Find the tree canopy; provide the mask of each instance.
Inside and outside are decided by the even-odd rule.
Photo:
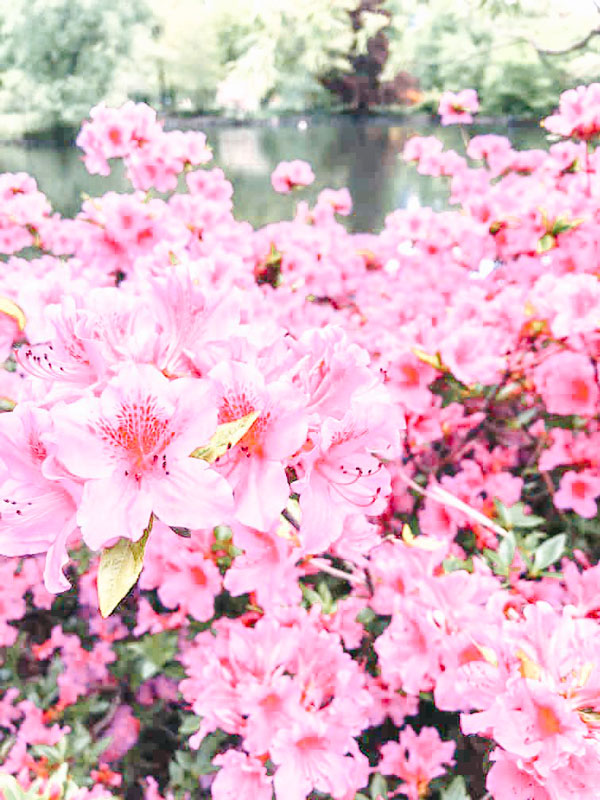
[[[2,85],[5,106],[12,110],[32,111],[44,126],[51,128],[66,125],[78,125],[93,104],[104,98],[111,89],[116,71],[130,49],[134,26],[148,19],[143,0],[128,0],[127,4],[116,0],[13,0],[5,6],[1,35],[1,56],[4,69]]]
[[[242,114],[278,110],[303,110],[340,105],[331,89],[345,77],[359,74],[374,50],[381,64],[375,82],[392,81],[403,71],[419,83],[424,108],[434,109],[441,92],[469,87],[479,91],[483,113],[540,115],[555,105],[560,90],[600,77],[600,4],[592,0],[570,3],[565,0],[334,0],[300,0],[292,5],[286,0],[169,0],[133,0],[126,4],[116,0],[13,0],[0,23],[0,63],[4,68],[0,93],[0,112],[30,112],[41,128],[78,124],[91,105],[105,98],[115,103],[131,96],[171,110],[222,110]],[[383,102],[394,102],[393,93]]]

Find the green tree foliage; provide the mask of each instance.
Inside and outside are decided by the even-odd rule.
[[[213,110],[220,108],[242,114],[285,109],[330,108],[337,98],[323,86],[323,79],[351,74],[367,50],[369,39],[384,29],[390,52],[379,80],[390,81],[401,69],[419,78],[426,107],[435,110],[441,91],[472,87],[479,91],[483,113],[543,115],[554,106],[563,88],[600,79],[600,0],[383,0],[230,0],[5,0],[0,17],[0,112],[29,114],[31,127],[54,128],[78,124],[97,101],[121,102],[128,96],[170,109]],[[360,27],[352,24],[360,4]]]
[[[159,0],[152,0],[151,4],[158,33],[153,42],[138,43],[144,59],[156,64],[152,81],[154,95],[160,93],[157,80],[161,80],[178,100],[189,98],[194,106],[218,106],[242,112],[255,112],[264,107],[295,109],[328,105],[332,98],[321,84],[318,78],[333,71],[350,70],[349,56],[366,51],[367,39],[388,21],[382,14],[365,12],[362,30],[354,31],[351,14],[358,0],[304,0],[292,3],[287,0],[231,0],[223,4],[209,0],[174,0],[169,5]]]
[[[5,4],[0,53],[4,67],[2,86],[6,111],[33,112],[34,126],[55,129],[78,125],[94,104],[106,97],[113,84],[116,67],[129,51],[133,29],[145,16],[143,0],[13,0]]]
[[[583,81],[588,82],[600,78],[600,37],[593,32],[600,23],[599,9],[592,0],[570,3],[565,0],[468,0],[450,3],[445,0],[386,0],[385,6],[392,14],[389,30],[391,45],[387,70],[407,69],[419,78],[430,108],[435,109],[440,92],[474,87],[479,93],[483,113],[541,115],[550,111],[555,105],[561,91]]]

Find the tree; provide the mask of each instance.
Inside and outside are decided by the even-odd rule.
[[[410,103],[418,96],[418,82],[404,71],[400,72],[388,80],[382,80],[382,76],[389,53],[389,43],[387,31],[394,23],[391,12],[384,7],[384,0],[360,0],[359,4],[350,14],[356,38],[353,51],[347,55],[351,66],[351,72],[337,70],[321,77],[322,83],[331,91],[338,95],[346,105],[350,105],[359,111],[366,111],[370,106],[391,104]]]
[[[138,48],[153,65],[152,74],[147,84],[156,98],[165,89],[179,102],[185,99],[197,108],[218,106],[243,113],[255,112],[264,107],[296,109],[331,105],[332,96],[319,80],[326,74],[352,71],[351,59],[367,52],[367,40],[388,20],[384,14],[367,11],[363,14],[363,23],[358,30],[351,17],[360,0],[304,0],[294,3],[283,0],[230,0],[226,3],[218,3],[213,0],[175,0],[167,5],[159,0],[149,0],[154,17],[156,36],[152,39],[149,29]]]
[[[144,0],[130,0],[126,3],[116,0],[15,0],[6,8],[2,36],[2,59],[6,67],[3,83],[6,110],[30,111],[34,113],[37,127],[56,131],[78,125],[92,106],[105,97],[113,85],[117,64],[129,51],[134,26],[146,17]]]
[[[430,94],[432,108],[436,108],[438,95],[446,89],[475,88],[481,97],[483,113],[503,114],[507,113],[537,115],[548,113],[556,103],[560,91],[581,82],[596,79],[600,74],[599,36],[596,31],[600,18],[595,0],[582,0],[577,4],[563,0],[467,0],[463,3],[449,3],[445,0],[386,0],[384,7],[390,11],[392,21],[387,31],[390,41],[390,54],[386,68],[391,71],[404,66],[420,79],[422,88]]]

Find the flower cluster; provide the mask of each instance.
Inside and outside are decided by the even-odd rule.
[[[0,586],[0,751],[6,796],[108,797],[141,790],[147,799],[196,797],[305,800],[314,792],[325,798],[468,796],[484,785],[495,800],[595,798],[600,774],[600,567],[593,565],[600,490],[600,270],[600,152],[587,148],[600,104],[593,86],[567,93],[546,128],[576,139],[552,144],[548,150],[517,151],[503,136],[474,136],[460,155],[431,137],[410,139],[404,154],[422,173],[448,179],[452,211],[396,210],[380,234],[352,234],[337,220],[352,210],[348,190],[323,189],[314,207],[299,201],[294,219],[255,230],[232,214],[232,187],[219,169],[196,169],[211,157],[202,134],[167,132],[145,105],[94,109],[78,138],[88,170],[108,175],[113,159],[122,159],[134,191],[86,199],[74,220],[58,216],[27,175],[0,177],[6,215],[0,218],[0,245],[6,261],[0,281]],[[305,162],[288,162],[272,174],[277,192],[311,183],[313,173]],[[465,122],[478,106],[470,91],[446,98],[440,109],[445,122]]]
[[[441,120],[443,126],[459,123],[469,124],[473,122],[473,116],[479,109],[479,103],[476,91],[472,89],[465,89],[456,93],[449,91],[444,92],[440,99],[438,110]]]

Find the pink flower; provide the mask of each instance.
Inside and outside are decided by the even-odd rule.
[[[298,549],[277,533],[278,522],[272,531],[266,532],[255,531],[238,524],[234,526],[234,544],[244,549],[244,553],[237,555],[232,565],[227,571],[223,583],[232,596],[238,596],[248,592],[255,592],[258,604],[266,610],[282,606],[293,606],[301,601],[301,591],[297,580],[301,573],[296,564],[299,556]]]
[[[275,792],[277,800],[304,800],[313,789],[330,794],[335,798],[344,798],[348,792],[361,788],[362,784],[357,785],[352,773],[355,761],[366,762],[366,758],[359,752],[353,740],[349,740],[343,728],[327,724],[312,715],[304,715],[290,728],[281,729],[275,732],[270,749],[271,758],[278,767],[274,779]],[[354,752],[348,754],[350,747]]]
[[[418,800],[426,794],[428,785],[434,778],[442,776],[445,772],[444,766],[452,766],[454,762],[453,756],[456,746],[454,741],[443,742],[435,728],[425,727],[417,734],[412,727],[407,727],[400,733],[399,742],[387,742],[381,747],[382,758],[377,769],[383,774],[401,778],[404,782],[399,790],[411,800]]]
[[[213,763],[221,767],[211,787],[211,797],[215,800],[238,800],[238,798],[252,798],[252,800],[271,800],[273,791],[272,780],[267,774],[264,766],[259,760],[239,751],[229,750],[224,753],[218,755],[213,759]]]
[[[560,509],[571,509],[584,518],[591,519],[595,517],[597,513],[596,499],[600,494],[600,477],[589,470],[576,471],[570,470],[562,476],[559,489],[554,496],[554,505]]]
[[[553,354],[543,361],[534,371],[534,382],[548,411],[553,414],[591,416],[598,413],[599,392],[594,368],[589,358],[583,354],[569,351],[564,351]]]
[[[396,611],[392,618],[392,622],[375,642],[375,649],[379,658],[382,676],[387,683],[410,694],[417,694],[421,691],[431,691],[434,687],[441,670],[440,662],[442,634],[430,616],[423,613],[422,605],[414,600],[397,600]]]
[[[440,345],[440,351],[443,362],[457,379],[467,384],[477,383],[492,384],[499,381],[505,367],[506,360],[504,355],[506,348],[506,340],[502,331],[497,328],[465,323],[459,325],[445,336]]]
[[[421,413],[431,405],[432,395],[428,387],[438,374],[435,369],[421,361],[409,351],[400,352],[393,360],[388,373],[393,381],[392,390],[399,403],[415,413]]]
[[[534,775],[527,771],[520,759],[496,747],[490,755],[490,759],[493,763],[486,780],[486,787],[497,800],[512,798],[516,800],[551,800],[551,796],[543,787]]]
[[[118,708],[113,717],[111,722],[104,735],[111,738],[108,745],[101,755],[102,761],[110,763],[118,760],[136,744],[139,735],[140,727],[140,722],[133,714],[132,708],[128,705],[122,704]]]
[[[467,124],[473,121],[472,114],[475,114],[479,108],[479,103],[476,91],[472,89],[466,89],[456,93],[448,91],[441,96],[438,111],[441,118],[442,125],[448,125],[458,123]]]
[[[292,485],[300,495],[302,545],[305,553],[321,553],[340,537],[345,519],[354,513],[376,516],[385,510],[391,489],[391,481],[388,469],[369,451],[381,448],[382,454],[394,441],[394,430],[388,429],[388,424],[393,427],[393,420],[383,420],[376,406],[372,409],[347,413],[342,420],[326,418],[313,448],[302,460],[304,475]]]
[[[68,561],[67,542],[76,529],[76,506],[74,498],[78,496],[79,489],[67,475],[52,474],[47,454],[53,450],[46,438],[54,430],[49,413],[28,403],[21,403],[12,413],[0,415],[0,444],[4,468],[0,474],[0,554],[10,556],[47,553],[44,577],[46,588],[52,592],[62,592],[71,586],[61,571]]]
[[[231,512],[231,492],[226,482],[204,461],[188,457],[194,449],[209,440],[216,427],[216,410],[205,382],[186,378],[170,382],[153,367],[129,365],[123,368],[118,377],[109,382],[99,398],[85,398],[55,407],[57,456],[69,471],[83,482],[83,493],[77,516],[84,540],[93,549],[99,549],[118,536],[138,541],[147,525],[153,511],[165,524],[192,528],[217,525]],[[106,524],[106,510],[110,508],[110,525]]]
[[[159,598],[166,607],[172,609],[178,607],[183,614],[188,614],[200,621],[205,621],[211,618],[214,612],[214,597],[221,592],[222,580],[218,569],[211,559],[210,546],[213,540],[212,531],[194,531],[189,539],[177,538],[174,532],[160,521],[156,521],[146,548],[144,567],[140,580],[140,587],[144,589],[157,589]]]
[[[297,187],[310,185],[314,180],[315,176],[310,166],[307,162],[300,160],[295,160],[288,162],[284,161],[279,163],[271,176],[271,182],[274,190],[280,193],[289,193],[293,188]]]
[[[32,700],[23,700],[15,706],[23,717],[17,732],[15,743],[5,756],[2,766],[4,773],[17,773],[27,762],[26,750],[28,745],[48,745],[52,746],[58,743],[71,730],[68,726],[62,728],[57,724],[49,726],[45,724],[45,714]],[[11,712],[10,719],[15,719]]]
[[[136,104],[130,101],[119,108],[108,108],[101,103],[90,111],[90,120],[84,122],[76,141],[77,145],[84,150],[84,162],[89,172],[93,174],[110,175],[109,159],[126,157],[139,147],[143,146],[161,134],[163,129],[156,119],[156,112],[144,103]]]
[[[507,685],[506,691],[497,698],[488,710],[478,713],[461,715],[461,727],[464,734],[478,733],[492,738],[508,752],[522,759],[530,761],[539,775],[546,777],[572,755],[581,754],[585,747],[585,738],[588,732],[587,727],[572,707],[571,702],[537,680],[517,678]]]
[[[238,361],[223,361],[210,371],[209,376],[213,383],[217,400],[219,423],[227,423],[256,411],[260,415],[238,444],[219,460],[219,468],[233,487],[237,519],[245,525],[266,532],[288,503],[289,487],[286,472],[286,462],[306,441],[307,423],[302,407],[303,395],[283,379],[267,383],[258,368]]]
[[[593,83],[587,86],[580,86],[565,92],[560,96],[558,111],[544,120],[542,125],[549,131],[567,137],[573,137],[584,140],[589,140],[600,134],[600,83]]]
[[[336,190],[327,188],[322,190],[319,194],[315,211],[319,208],[323,209],[330,208],[333,212],[343,216],[348,216],[352,209],[352,199],[349,191],[346,187]]]

